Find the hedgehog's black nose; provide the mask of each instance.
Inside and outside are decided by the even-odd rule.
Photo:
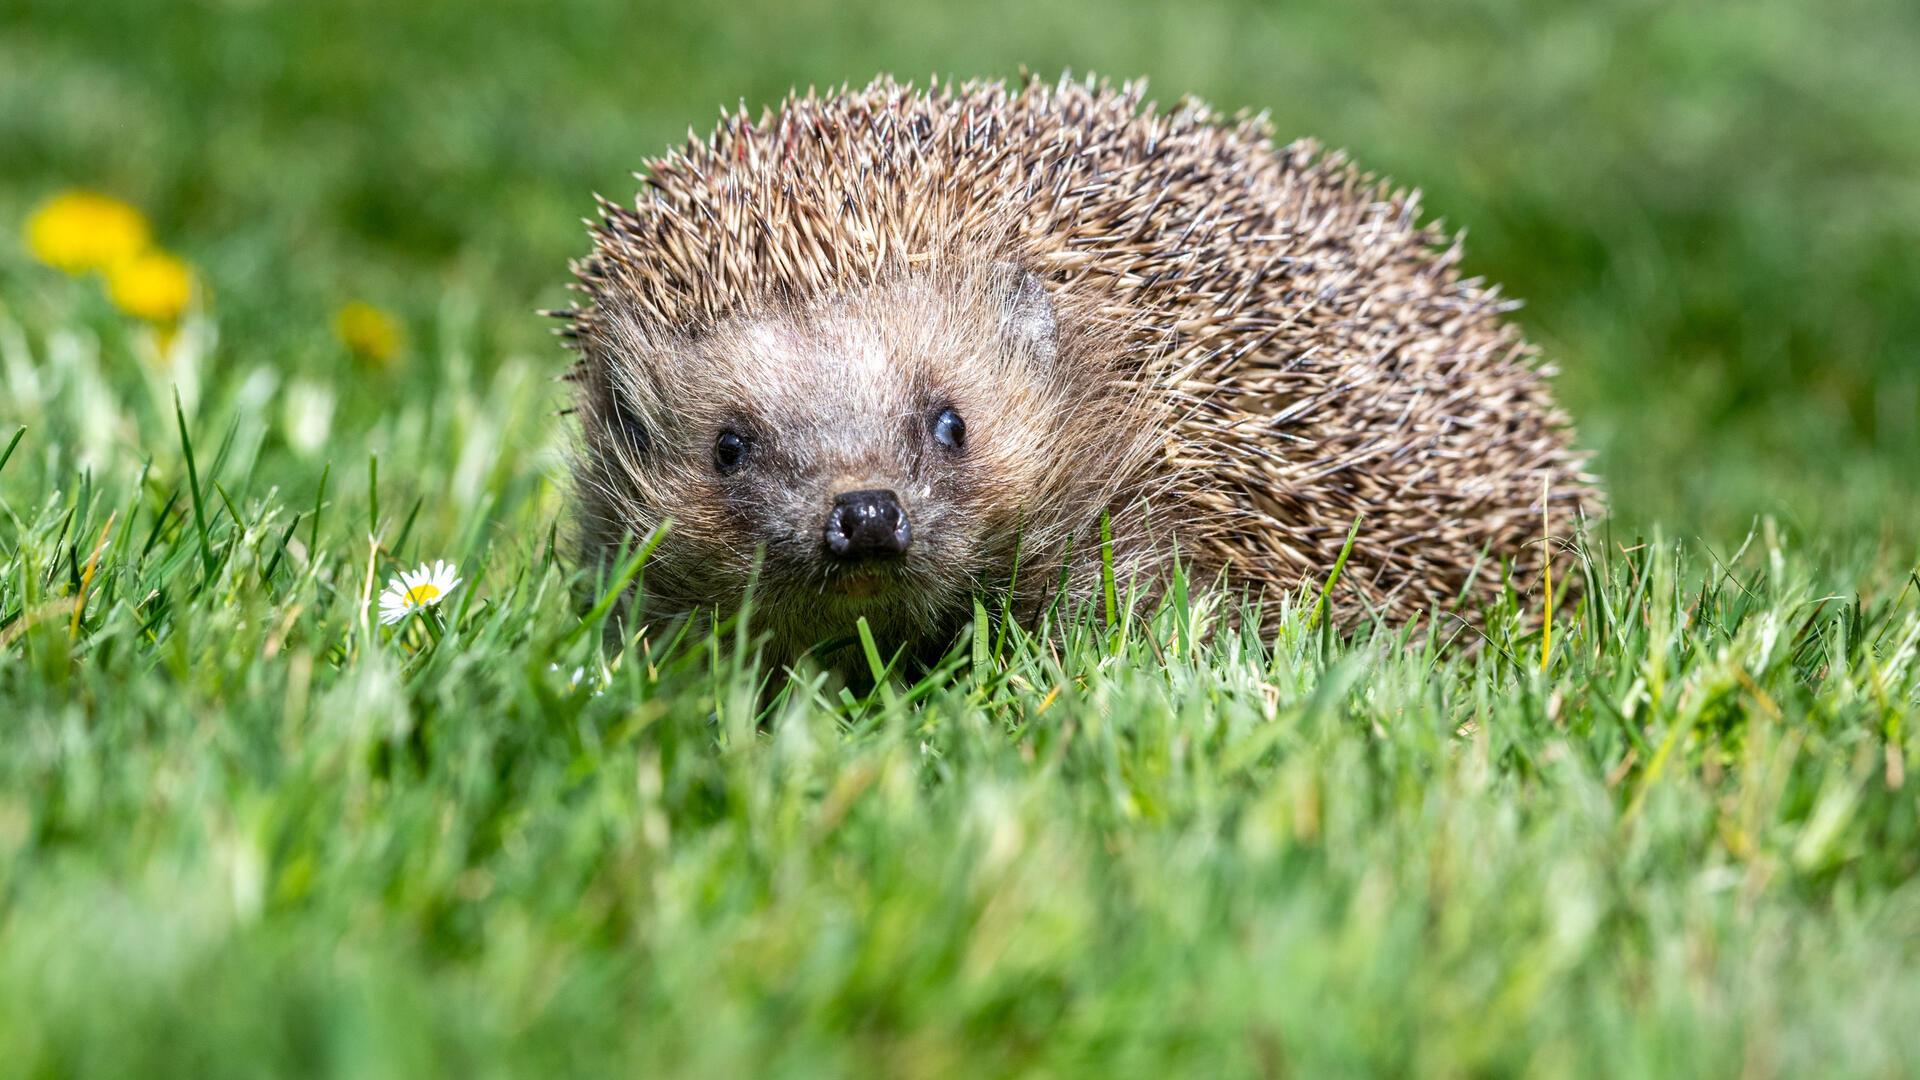
[[[911,538],[909,522],[894,493],[887,490],[860,490],[837,495],[824,527],[824,538],[829,553],[836,558],[849,561],[901,554],[908,548]]]

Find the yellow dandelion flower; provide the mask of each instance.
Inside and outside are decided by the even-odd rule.
[[[138,210],[121,201],[92,192],[74,190],[56,194],[39,205],[27,219],[25,231],[27,245],[33,256],[43,263],[69,273],[104,269],[137,256],[148,246],[150,235],[148,223]]]
[[[182,315],[190,302],[193,288],[193,276],[187,265],[176,257],[160,251],[150,251],[113,263],[107,270],[107,287],[110,300],[126,314],[158,324],[171,324]]]
[[[343,305],[334,316],[333,329],[337,338],[358,357],[383,365],[389,363],[398,351],[401,343],[401,331],[398,321],[389,313],[367,302],[356,300]]]

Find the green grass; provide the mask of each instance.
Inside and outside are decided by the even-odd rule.
[[[1919,20],[1906,4],[1504,5],[1272,13],[1264,8],[846,4],[676,11],[568,3],[26,3],[0,11],[0,956],[0,1073],[383,1074],[1575,1074],[1912,1075],[1920,1053],[1920,735],[1920,516],[1909,493],[1920,446]],[[933,675],[891,678],[866,695],[758,669],[748,628],[642,648],[603,642],[608,590],[566,560],[561,357],[530,310],[556,301],[590,191],[627,192],[626,170],[725,102],[889,70],[1008,74],[1021,64],[1153,75],[1157,91],[1270,109],[1283,133],[1314,133],[1427,190],[1429,207],[1470,228],[1469,265],[1521,296],[1620,510],[1559,565],[1588,586],[1558,617],[1543,671],[1538,627],[1506,606],[1469,629],[1335,636],[1306,592],[1271,641],[1234,631],[1232,604],[1206,595],[1147,611],[1115,593],[1031,636],[983,622]],[[207,289],[170,364],[85,281],[30,264],[10,230],[43,195],[80,184],[139,203]],[[451,558],[467,579],[436,627],[379,628],[372,600],[395,571]],[[393,370],[355,364],[327,324],[352,296],[398,311],[409,342]]]

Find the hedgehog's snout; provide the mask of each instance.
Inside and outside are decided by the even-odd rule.
[[[850,562],[904,554],[911,541],[911,525],[894,492],[886,490],[871,489],[845,492],[836,496],[825,522],[823,533],[828,554],[837,559]]]

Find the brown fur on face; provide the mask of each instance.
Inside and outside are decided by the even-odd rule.
[[[1151,453],[1155,439],[1134,438],[1135,402],[1094,333],[1061,332],[1055,304],[1036,277],[1009,263],[987,261],[906,271],[867,287],[802,303],[773,303],[722,321],[697,336],[661,336],[631,315],[607,314],[610,348],[591,368],[583,415],[587,446],[580,473],[592,544],[602,549],[670,522],[645,579],[650,613],[737,609],[752,584],[756,627],[771,634],[775,653],[786,660],[827,638],[846,634],[863,615],[888,643],[924,644],[952,633],[972,612],[973,597],[1015,585],[1017,556],[1034,577],[1022,594],[1030,604],[1058,579],[1060,559],[1104,510],[1127,501],[1136,467],[1110,467]],[[849,565],[828,556],[822,528],[838,493],[875,489],[893,491],[912,526],[912,540],[902,558]],[[965,441],[957,450],[937,443],[932,423],[946,409],[965,420]],[[744,440],[748,450],[736,468],[720,468],[714,446],[724,431]],[[1085,448],[1100,445],[1107,468],[1089,468]]]
[[[759,117],[727,116],[712,137],[652,162],[633,208],[602,204],[593,253],[574,267],[587,302],[561,313],[581,359],[574,371],[586,445],[577,465],[586,546],[597,554],[670,518],[675,523],[645,579],[648,615],[737,607],[763,551],[756,621],[785,657],[865,616],[892,640],[937,647],[969,613],[974,592],[1006,589],[1019,551],[1016,611],[1030,611],[1063,576],[1078,597],[1096,595],[1100,518],[1112,519],[1117,569],[1150,594],[1176,550],[1203,580],[1266,595],[1325,580],[1356,517],[1363,521],[1334,600],[1345,623],[1376,612],[1396,621],[1494,596],[1507,570],[1522,585],[1540,579],[1542,521],[1561,537],[1602,502],[1532,350],[1503,315],[1513,305],[1458,270],[1460,245],[1418,218],[1418,194],[1389,187],[1307,142],[1276,149],[1261,120],[1224,121],[1194,101],[1160,112],[1134,86],[971,83],[919,91],[882,79],[861,90],[791,98]],[[821,557],[821,524],[834,493],[860,486],[896,491],[915,529],[904,559],[861,582]],[[944,456],[928,439],[932,411],[950,403],[967,420],[967,452]],[[734,427],[753,444],[738,473],[715,470],[714,439]]]

